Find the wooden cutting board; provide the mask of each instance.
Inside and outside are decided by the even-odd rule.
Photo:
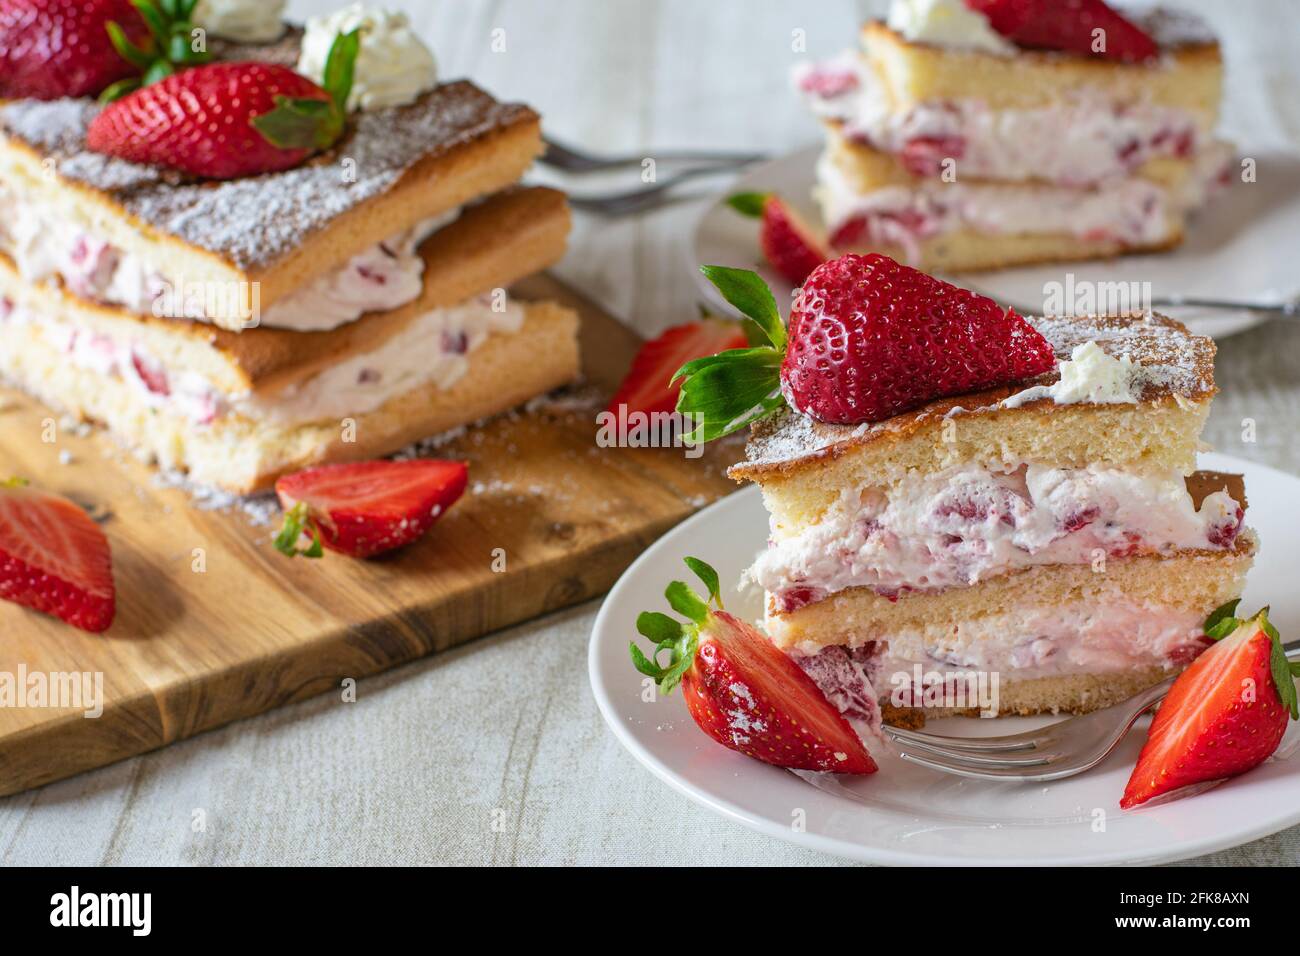
[[[645,547],[692,512],[736,488],[722,471],[740,452],[735,442],[709,448],[701,459],[688,459],[681,449],[597,448],[594,406],[569,403],[503,417],[450,442],[439,454],[470,460],[470,490],[423,541],[389,558],[361,562],[328,553],[319,561],[284,558],[269,545],[272,526],[257,526],[242,509],[200,510],[186,492],[165,486],[101,434],[79,436],[62,427],[51,444],[40,440],[49,410],[13,392],[0,391],[0,478],[18,474],[81,503],[101,521],[112,545],[118,601],[117,619],[105,636],[92,635],[0,601],[0,794],[12,793],[157,748],[207,729],[326,691],[342,693],[343,683],[602,593]],[[586,382],[606,396],[617,385],[639,343],[637,335],[551,277],[539,276],[514,290],[523,298],[555,298],[581,311]],[[103,715],[88,719],[81,708],[34,707],[32,675],[102,673]],[[4,701],[6,674],[11,688],[25,673],[29,690],[26,700]]]

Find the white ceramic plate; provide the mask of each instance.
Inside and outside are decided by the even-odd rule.
[[[609,594],[595,622],[589,650],[589,674],[596,701],[617,738],[650,771],[698,803],[764,833],[823,851],[865,861],[898,864],[1091,864],[1152,863],[1187,858],[1238,845],[1300,823],[1300,725],[1293,723],[1276,756],[1251,772],[1196,795],[1125,813],[1117,805],[1146,733],[1143,722],[1103,764],[1086,774],[1053,783],[989,783],[955,777],[910,764],[874,746],[880,772],[862,779],[801,776],[760,763],[723,748],[697,730],[679,694],[644,701],[642,677],[629,663],[628,642],[636,637],[634,621],[641,610],[668,610],[662,592],[671,579],[695,581],[681,561],[688,554],[708,561],[721,573],[726,608],[752,621],[760,616],[758,595],[737,593],[734,582],[767,540],[767,518],[756,487],[722,500],[665,534],[628,569]],[[1251,610],[1268,603],[1285,641],[1300,636],[1300,593],[1293,578],[1300,561],[1300,478],[1226,455],[1203,455],[1201,467],[1244,473],[1249,499],[1248,522],[1260,531],[1262,544],[1242,606]],[[958,734],[1010,733],[1048,722],[1049,718],[952,719],[929,723],[934,732]]]
[[[1271,303],[1281,302],[1300,292],[1300,277],[1293,260],[1300,243],[1300,157],[1275,155],[1257,157],[1257,182],[1247,184],[1236,182],[1194,218],[1183,245],[1169,253],[1128,256],[1109,260],[1020,268],[952,277],[954,282],[1035,314],[1042,312],[1045,283],[1064,282],[1065,273],[1072,273],[1076,282],[1149,282],[1152,298],[1178,296]],[[764,264],[758,244],[756,221],[740,215],[725,205],[725,196],[738,191],[778,192],[811,222],[821,221],[810,196],[814,181],[814,166],[820,147],[813,147],[750,168],[704,214],[697,225],[688,263],[707,299],[724,310],[730,308],[698,271],[700,264],[715,264],[757,269],[771,285],[779,303],[790,301],[791,285]],[[1163,307],[1158,310],[1184,321],[1195,333],[1222,337],[1263,322],[1267,316],[1249,312],[1211,312],[1201,309]]]

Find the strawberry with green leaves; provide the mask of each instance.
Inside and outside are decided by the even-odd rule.
[[[327,464],[280,477],[274,487],[286,514],[273,546],[288,556],[321,557],[324,547],[351,557],[366,558],[403,547],[420,538],[464,493],[469,472],[465,461],[418,459],[401,461],[381,460]],[[309,542],[305,548],[300,544],[304,536]]]
[[[685,623],[660,612],[643,612],[636,620],[637,631],[655,644],[654,653],[647,657],[634,642],[629,645],[632,661],[637,670],[655,680],[660,692],[668,695],[680,682],[689,712],[699,727],[721,745],[769,764],[794,769],[851,774],[875,773],[877,766],[850,725],[803,670],[761,633],[722,608],[717,571],[697,558],[685,558],[686,565],[705,583],[709,597],[705,601],[681,581],[673,581],[664,592],[671,607],[686,619]]]
[[[779,274],[795,285],[801,285],[812,271],[829,257],[822,242],[781,197],[771,193],[746,192],[732,195],[726,200],[730,207],[745,216],[760,219],[760,245],[766,259]]]
[[[90,123],[86,142],[91,150],[134,162],[169,167],[201,178],[229,179],[278,171],[297,166],[314,153],[330,148],[342,136],[360,38],[359,29],[336,37],[326,62],[323,87],[287,67],[259,62],[219,62],[173,74],[111,103]]]
[[[1275,627],[1269,622],[1266,607],[1247,621],[1234,617],[1238,600],[1217,609],[1207,620],[1205,634],[1215,642],[1177,678],[1153,719],[1146,741],[1119,805],[1127,810],[1164,794],[1193,784],[1239,775],[1263,762],[1277,749],[1290,719],[1300,718],[1294,677],[1300,674],[1300,663],[1289,662]]]
[[[808,276],[795,300],[787,332],[769,287],[753,272],[719,266],[701,267],[727,300],[759,327],[769,344],[724,352],[686,363],[673,378],[682,382],[677,408],[698,423],[690,440],[709,441],[754,423],[787,405],[820,422],[849,424],[881,421],[939,398],[1020,382],[1054,369],[1056,355],[1044,337],[1015,312],[986,297],[944,282],[879,254],[847,255],[820,265]]]

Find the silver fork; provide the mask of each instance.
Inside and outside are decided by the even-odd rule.
[[[1039,729],[1018,734],[983,738],[942,736],[886,726],[883,731],[897,744],[900,757],[914,763],[959,776],[988,780],[1051,781],[1082,773],[1097,765],[1111,753],[1140,716],[1166,696],[1175,679],[1170,678],[1119,704],[1088,714],[1067,719]],[[1287,646],[1287,660],[1300,660],[1299,643]]]
[[[544,137],[545,150],[539,161],[563,171],[578,173],[615,169],[630,166],[638,166],[648,157],[653,157],[657,161],[686,164],[698,163],[716,167],[730,167],[744,165],[763,159],[763,154],[710,151],[694,151],[650,150],[634,155],[597,156],[560,143],[548,137]]]
[[[728,165],[715,166],[704,166],[687,169],[646,186],[625,191],[586,196],[569,194],[569,204],[575,208],[604,215],[622,215],[642,211],[665,204],[673,199],[667,192],[680,184],[696,178],[732,171],[735,167]]]

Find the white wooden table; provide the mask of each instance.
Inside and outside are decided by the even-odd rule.
[[[10,864],[492,863],[817,864],[831,859],[761,836],[691,805],[639,767],[606,731],[588,689],[585,654],[595,603],[534,622],[360,683],[356,704],[323,697],[225,728],[152,754],[0,802],[0,862]],[[786,86],[793,31],[805,30],[809,54],[827,54],[851,43],[857,23],[875,5],[850,2],[579,0],[391,3],[406,9],[436,51],[444,77],[468,75],[499,96],[530,101],[557,137],[594,149],[623,150],[697,146],[782,152],[815,140],[816,131]],[[579,220],[562,275],[647,334],[691,317],[696,299],[687,240],[702,203],[698,199],[630,220]],[[1221,342],[1217,373],[1222,390],[1205,437],[1218,449],[1300,473],[1300,323],[1276,323]],[[1198,1],[1224,37],[1229,70],[1226,130],[1241,144],[1300,150],[1300,76],[1294,59],[1294,6],[1287,0]],[[1300,863],[1300,827],[1199,862]],[[295,19],[336,3],[293,2]],[[1255,419],[1258,442],[1242,444],[1242,419]],[[494,29],[504,29],[505,53],[491,50]]]

